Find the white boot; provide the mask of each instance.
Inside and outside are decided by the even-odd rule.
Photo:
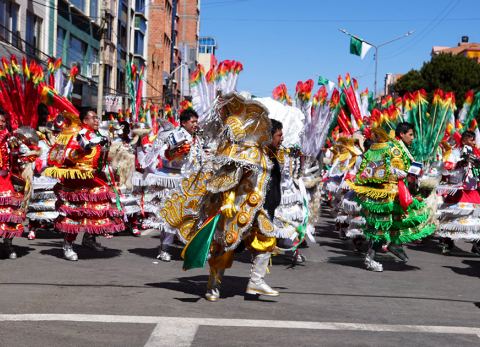
[[[364,262],[367,270],[377,272],[381,272],[383,271],[383,267],[382,264],[374,260],[375,256],[375,252],[373,249],[369,249],[369,252],[368,250],[367,255]]]
[[[11,259],[17,259],[17,255],[14,249],[12,244],[13,240],[12,238],[4,238],[4,246],[10,260]]]
[[[265,253],[257,253],[254,258],[251,271],[250,278],[247,286],[246,293],[248,294],[255,295],[278,296],[279,292],[271,288],[264,280],[265,275],[268,267],[271,255],[270,251]]]
[[[206,299],[209,301],[213,302],[217,301],[220,297],[220,290],[219,292],[222,276],[223,278],[224,272],[226,270],[222,269],[217,271],[215,269],[211,268],[210,269],[210,273],[207,285],[207,291],[205,295]]]
[[[65,240],[64,241],[63,246],[64,258],[71,261],[77,261],[78,259],[77,253],[73,250],[73,242],[69,242]]]

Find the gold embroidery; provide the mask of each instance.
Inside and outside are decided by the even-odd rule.
[[[237,219],[237,223],[242,227],[249,223],[251,217],[249,213],[245,212],[242,212],[238,214]]]
[[[236,242],[238,238],[238,234],[236,232],[232,231],[229,232],[228,231],[225,237],[225,241],[230,245]]]
[[[248,203],[252,206],[257,206],[261,200],[261,195],[255,192],[253,193],[251,193],[248,198]]]

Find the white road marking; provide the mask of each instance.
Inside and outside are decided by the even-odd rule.
[[[319,330],[355,331],[389,332],[415,332],[419,333],[475,335],[480,336],[480,327],[446,326],[410,325],[348,323],[338,322],[289,321],[279,320],[263,320],[210,318],[143,316],[107,315],[72,314],[0,314],[0,321],[60,321],[114,323],[149,324],[157,324],[146,345],[147,347],[158,346],[190,346],[193,341],[196,332],[199,326],[242,327],[250,327]]]
[[[188,347],[192,345],[195,335],[198,329],[198,325],[187,323],[172,321],[164,322],[157,324],[145,346],[146,347],[172,346],[183,347]]]
[[[146,229],[148,230],[144,230],[141,232],[141,236],[148,236],[155,233],[159,233],[159,230],[155,229]]]

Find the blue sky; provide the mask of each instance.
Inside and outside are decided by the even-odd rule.
[[[358,80],[360,89],[368,88],[373,91],[374,77],[374,49],[370,50],[364,60],[349,53],[349,38],[337,29],[342,28],[377,45],[401,35],[411,30],[416,30],[413,35],[380,48],[379,52],[378,89],[383,88],[385,73],[404,73],[413,68],[420,68],[424,62],[429,60],[432,46],[456,46],[462,35],[470,36],[470,42],[480,42],[480,1],[476,0],[359,1],[287,0],[201,0],[201,36],[213,36],[218,44],[217,55],[218,60],[229,59],[240,60],[245,66],[239,80],[238,90],[247,90],[259,96],[268,96],[276,85],[286,83],[293,97],[296,81],[311,78],[316,82],[319,74],[336,82],[338,75],[348,72]]]

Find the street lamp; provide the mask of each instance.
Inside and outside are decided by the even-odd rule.
[[[174,90],[174,83],[176,86],[177,82],[174,77],[175,74],[181,67],[189,65],[184,62],[182,62],[169,73],[166,81],[167,83],[168,100],[165,101],[173,106],[173,102],[174,96],[173,98],[174,93],[173,88]]]
[[[378,51],[380,47],[384,46],[393,42],[409,36],[413,34],[414,32],[413,30],[409,31],[406,33],[402,35],[382,43],[376,45],[363,39],[362,39],[355,35],[350,33],[344,29],[339,29],[339,31],[360,41],[362,41],[368,44],[374,48],[375,50],[375,72],[374,89],[374,93],[376,97],[377,89],[377,82],[378,60]]]

